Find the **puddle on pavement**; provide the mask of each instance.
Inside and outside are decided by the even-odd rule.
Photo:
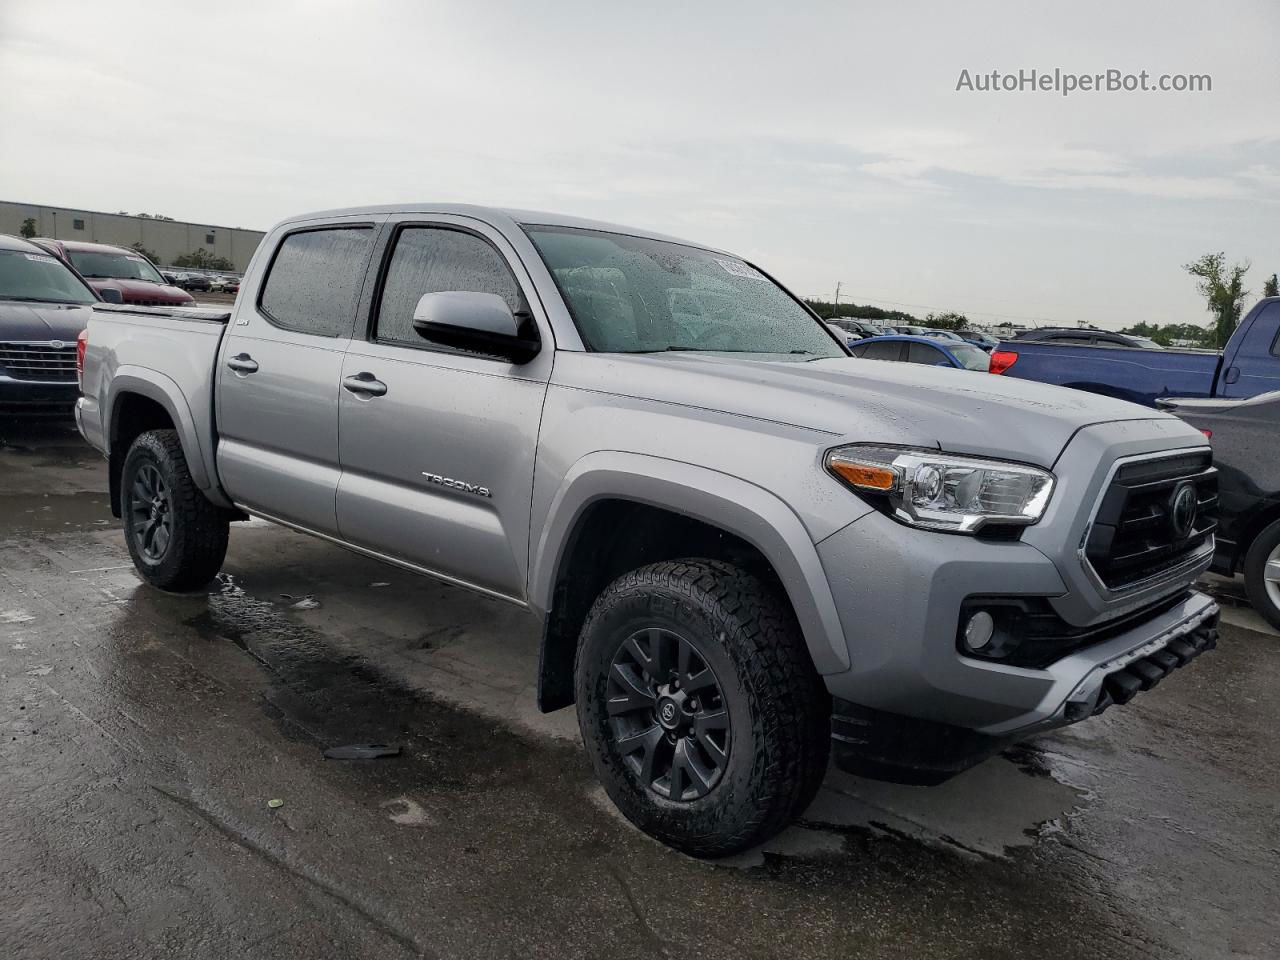
[[[273,678],[268,706],[283,730],[322,749],[341,743],[372,742],[404,744],[407,756],[416,756],[406,786],[423,773],[416,764],[440,760],[451,772],[436,784],[447,784],[450,776],[471,776],[455,754],[457,746],[482,733],[489,745],[493,742],[493,721],[440,703],[429,694],[390,676],[358,654],[338,654],[322,633],[288,615],[298,605],[293,594],[261,599],[250,595],[228,575],[221,575],[218,588],[209,595],[207,608],[185,623],[210,639],[228,639],[258,660]],[[831,770],[817,798],[796,825],[761,848],[723,862],[725,866],[758,867],[771,857],[824,858],[840,854],[850,834],[931,847],[965,858],[998,859],[1035,844],[1046,826],[1053,830],[1085,802],[1085,793],[1067,784],[1035,747],[1025,747],[987,762],[937,788],[910,787],[868,780]],[[615,818],[616,812],[592,779],[579,745],[553,746],[584,781],[579,793]],[[394,759],[377,762],[382,776],[401,761]],[[508,730],[507,742],[517,743],[526,735]],[[492,757],[485,776],[501,763]]]
[[[111,515],[109,498],[106,494],[88,492],[71,494],[29,494],[7,495],[0,501],[0,537],[16,534],[54,533],[94,527],[107,527],[118,523]]]

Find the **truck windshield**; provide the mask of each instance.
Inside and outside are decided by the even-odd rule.
[[[69,251],[70,260],[84,277],[100,279],[121,279],[140,280],[161,284],[165,282],[152,265],[144,258],[138,255],[104,252],[85,252]]]
[[[735,257],[681,244],[592,230],[531,225],[525,228],[553,276],[587,347],[600,352],[637,353],[680,351],[745,354],[795,360],[848,356],[817,319],[763,274]]]
[[[0,250],[0,300],[33,302],[82,304],[95,302],[96,297],[74,274],[55,258],[48,255],[17,250]]]

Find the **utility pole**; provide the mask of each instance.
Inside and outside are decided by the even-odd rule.
[[[833,320],[838,314],[838,310],[837,310],[841,286],[841,282],[838,281],[836,287],[833,303],[832,318]]]

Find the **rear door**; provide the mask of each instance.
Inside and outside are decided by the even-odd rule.
[[[242,303],[226,336],[217,371],[218,472],[225,489],[235,502],[257,513],[333,536],[337,531],[335,500],[339,476],[338,409],[342,359],[351,340],[357,305],[375,243],[379,217],[341,220],[285,232],[269,261],[253,303]]]
[[[1280,302],[1273,302],[1264,307],[1250,322],[1250,327],[1242,334],[1241,342],[1233,355],[1226,361],[1219,393],[1227,397],[1251,397],[1263,393],[1280,390]]]
[[[366,331],[354,338],[343,363],[342,379],[357,389],[342,389],[339,401],[339,444],[342,469],[337,504],[340,535],[353,544],[402,560],[442,577],[516,600],[525,599],[533,471],[539,424],[554,354],[552,336],[531,282],[515,252],[498,231],[468,217],[400,218],[388,225]],[[517,365],[498,358],[441,347],[422,339],[412,328],[413,311],[422,294],[447,290],[499,294],[516,313],[528,312],[542,342],[542,351],[529,363]]]

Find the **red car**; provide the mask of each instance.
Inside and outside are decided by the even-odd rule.
[[[124,303],[142,306],[162,306],[191,305],[196,303],[189,293],[167,283],[153,264],[145,257],[131,249],[98,243],[37,238],[31,241],[49,252],[73,268],[100,294],[105,290],[112,289],[119,291]]]

